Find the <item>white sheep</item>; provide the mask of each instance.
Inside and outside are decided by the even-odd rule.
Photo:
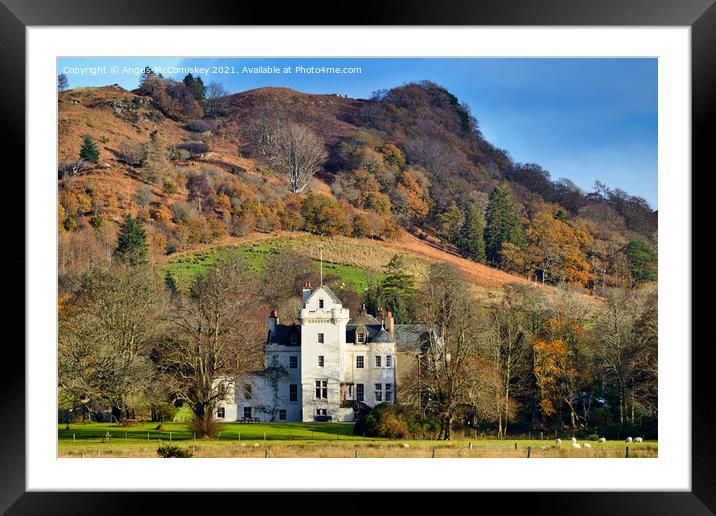
[[[634,440],[634,442],[643,442],[643,438],[641,437],[636,437]]]
[[[572,447],[578,449],[582,448],[580,447],[582,446],[578,443],[574,442],[572,442]]]
[[[403,446],[403,448],[408,448],[410,447],[409,444],[405,443],[401,446]]]
[[[604,444],[606,442],[606,438],[602,437],[601,436],[598,440],[598,443]]]
[[[628,443],[632,443],[633,441],[632,437],[627,437],[625,442]]]
[[[583,447],[586,448],[591,448],[591,444],[587,443],[583,443]]]
[[[255,447],[259,447],[260,446],[259,443],[254,443],[253,447],[254,446]]]
[[[571,440],[573,444],[576,443],[577,443],[577,439],[574,437],[572,437]]]
[[[555,440],[555,444],[560,445],[561,445],[561,441],[562,442],[560,438],[558,438]]]

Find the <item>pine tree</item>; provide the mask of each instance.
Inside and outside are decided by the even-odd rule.
[[[463,214],[455,202],[453,201],[444,212],[440,213],[437,217],[438,229],[438,234],[443,240],[456,245],[459,243],[460,232],[463,222]]]
[[[522,230],[518,213],[507,183],[494,188],[490,195],[485,217],[486,221],[484,235],[486,257],[489,262],[497,265],[500,261],[500,251],[504,243],[512,243],[518,246],[522,241]]]
[[[83,144],[80,151],[80,158],[88,162],[93,163],[97,163],[99,159],[99,150],[93,138],[86,134],[83,138]]]
[[[204,100],[206,93],[206,89],[203,82],[201,78],[199,77],[194,78],[192,74],[190,73],[184,77],[183,82],[189,89],[197,100]]]
[[[474,201],[468,201],[463,208],[463,214],[464,222],[460,230],[459,243],[459,248],[473,260],[480,263],[485,263],[486,259],[484,237],[484,225],[479,207]]]
[[[66,75],[65,74],[62,74],[58,75],[58,90],[60,91],[64,91],[68,88],[69,84],[69,82]]]
[[[147,252],[146,233],[141,220],[128,214],[121,225],[119,230],[117,246],[114,251],[114,257],[119,260],[126,262],[132,265],[137,265],[147,263]]]

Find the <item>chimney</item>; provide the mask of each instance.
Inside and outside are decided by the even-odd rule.
[[[278,312],[276,310],[272,310],[268,319],[269,339],[274,335],[279,322]]]
[[[304,284],[302,293],[303,297],[303,303],[305,304],[308,298],[312,293],[312,289],[311,286],[310,281],[306,280]]]
[[[388,311],[386,315],[385,326],[385,328],[393,337],[394,333],[394,319],[391,311]]]

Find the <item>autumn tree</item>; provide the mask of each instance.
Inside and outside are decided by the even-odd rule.
[[[437,232],[440,237],[447,242],[454,244],[458,244],[460,238],[460,234],[463,222],[463,213],[454,201],[452,201],[445,211],[444,211],[437,216]],[[484,246],[484,227],[483,229],[483,248]]]
[[[585,327],[588,311],[577,295],[565,290],[559,290],[551,298],[550,317],[533,343],[534,363],[534,374],[540,394],[539,406],[543,415],[547,418],[555,418],[560,425],[564,424],[563,411],[568,414],[570,427],[574,432],[578,429],[586,429],[585,411],[580,409],[580,403],[585,397],[585,390],[592,378],[592,372],[589,339]]]
[[[475,407],[484,403],[494,407],[494,389],[485,389],[480,373],[481,365],[487,358],[485,344],[489,339],[490,326],[477,305],[469,294],[469,286],[456,268],[447,264],[432,265],[421,292],[417,316],[429,329],[426,355],[422,360],[420,382],[426,402],[425,412],[437,418],[440,424],[438,439],[450,439],[452,426],[457,416],[467,407]]]
[[[145,146],[145,153],[143,161],[143,174],[147,181],[153,184],[157,183],[165,177],[169,170],[169,162],[167,156],[167,152],[163,137],[159,130],[155,130],[150,134],[150,138],[148,142]]]
[[[311,192],[306,197],[302,205],[301,212],[305,222],[304,226],[306,230],[318,234],[330,236],[338,234],[348,234],[350,230],[350,226],[345,216],[345,211],[336,200],[323,194]]]
[[[114,421],[123,416],[130,417],[130,400],[143,394],[158,377],[150,359],[154,343],[161,333],[161,297],[156,289],[152,270],[148,267],[138,267],[123,263],[114,263],[110,268],[92,268],[82,276],[79,288],[60,313],[59,330],[58,380],[61,391],[72,398],[76,407],[92,411],[111,410]]]
[[[182,82],[193,94],[195,99],[198,101],[204,100],[206,93],[206,88],[200,76],[195,77],[190,73],[184,77]]]
[[[194,413],[192,426],[198,437],[212,434],[216,427],[214,416],[218,403],[229,400],[234,382],[248,370],[260,364],[259,349],[264,326],[257,322],[257,312],[264,307],[258,306],[254,295],[257,286],[249,264],[239,254],[234,254],[220,260],[205,273],[193,281],[188,298],[178,298],[170,317],[171,337],[165,351],[167,366],[174,374],[177,380],[178,396],[189,404]]]
[[[523,244],[519,247],[509,242],[504,244],[501,253],[503,264],[509,269],[530,275],[537,274],[542,282],[557,283],[561,281],[578,283],[584,286],[592,279],[591,267],[586,254],[593,239],[587,229],[579,224],[559,217],[555,206],[539,202],[532,210],[525,234]]]

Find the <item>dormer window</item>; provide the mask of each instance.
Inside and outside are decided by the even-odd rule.
[[[297,334],[294,332],[292,332],[290,336],[290,341],[292,345],[295,345],[297,342]]]
[[[319,309],[323,309],[324,307],[324,301],[323,299],[319,299]]]
[[[361,332],[358,332],[357,335],[356,339],[358,344],[365,344],[366,340],[366,338],[365,333]]]

